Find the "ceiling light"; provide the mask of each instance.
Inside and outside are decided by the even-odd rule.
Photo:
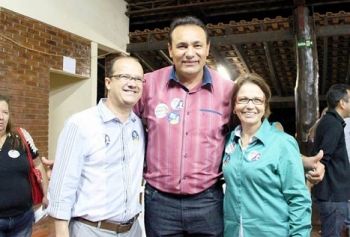
[[[224,79],[231,80],[230,75],[228,71],[224,66],[220,65],[218,65],[217,68],[217,70],[219,73]]]

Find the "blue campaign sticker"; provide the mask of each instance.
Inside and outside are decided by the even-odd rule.
[[[139,135],[137,131],[135,130],[133,130],[132,133],[132,140],[134,141],[138,141],[139,139]]]
[[[170,113],[169,112],[168,119],[169,123],[174,125],[179,123],[180,121],[180,114],[178,112],[174,111]]]
[[[230,160],[230,155],[227,153],[224,154],[223,165],[226,165]]]

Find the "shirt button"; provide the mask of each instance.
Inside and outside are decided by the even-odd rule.
[[[188,132],[185,132],[186,137],[188,134]]]
[[[189,113],[191,112],[187,112],[187,115],[191,114]]]
[[[184,158],[187,158],[187,154],[188,153],[184,154]]]

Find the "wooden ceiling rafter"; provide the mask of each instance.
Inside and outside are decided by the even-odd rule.
[[[329,37],[325,36],[323,38],[323,59],[322,74],[322,78],[325,79],[328,77],[328,38]],[[322,80],[321,83],[321,94],[325,94],[326,90],[326,88],[327,80]],[[327,21],[325,21],[325,24],[327,24]]]
[[[272,57],[270,51],[270,47],[269,42],[263,42],[268,68],[270,73],[269,77],[272,84],[274,90],[276,91],[277,95],[278,96],[282,96],[281,88],[277,80],[275,70],[274,65],[272,61]]]
[[[243,49],[243,48],[242,44],[234,44],[233,47],[238,58],[239,58],[240,62],[244,69],[244,71],[248,72],[252,72],[251,68],[247,65],[249,65],[247,62],[247,57]]]

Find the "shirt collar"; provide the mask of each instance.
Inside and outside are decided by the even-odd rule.
[[[114,114],[106,105],[106,98],[101,98],[97,106],[97,108],[101,117],[101,118],[104,123],[114,120],[120,121]],[[128,119],[128,121],[130,120],[133,122],[137,121],[136,120],[136,115],[132,110]]]
[[[251,139],[249,142],[250,143],[251,143],[257,140],[263,143],[264,144],[266,144],[268,138],[269,137],[265,135],[268,130],[272,129],[271,126],[271,125],[267,119],[266,120],[265,118],[260,127],[256,133]],[[241,138],[241,134],[242,130],[241,125],[238,125],[234,130],[232,139],[236,141],[238,141],[239,138]]]
[[[334,117],[340,121],[343,127],[347,126],[346,125],[346,122],[344,120],[335,109],[331,109],[326,112],[327,113],[334,116]]]
[[[209,70],[207,66],[204,66],[204,70],[203,77],[202,86],[209,85],[213,84],[212,83],[212,78]],[[171,69],[170,73],[169,82],[172,81],[174,81],[181,84],[176,75],[175,65]]]

